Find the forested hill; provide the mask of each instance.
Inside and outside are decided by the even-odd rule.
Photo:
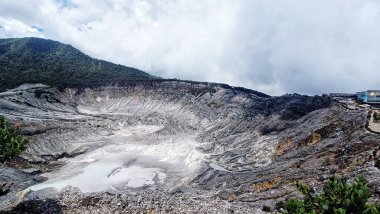
[[[114,64],[106,61],[95,59],[83,53],[71,46],[55,41],[37,38],[16,38],[12,39],[0,39],[0,91],[7,89],[12,88],[24,83],[43,83],[51,86],[64,87],[93,87],[118,83],[122,84],[127,81],[135,80],[158,79],[156,77],[134,68]]]

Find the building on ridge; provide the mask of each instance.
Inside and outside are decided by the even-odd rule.
[[[358,92],[357,95],[357,99],[362,102],[368,104],[380,104],[380,90],[366,90],[368,91]]]

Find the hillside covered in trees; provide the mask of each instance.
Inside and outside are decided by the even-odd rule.
[[[114,64],[106,61],[95,59],[83,53],[71,46],[55,41],[37,38],[14,38],[10,39],[0,39],[0,91],[7,89],[12,88],[24,83],[43,83],[51,86],[64,87],[93,87],[111,84],[122,84],[127,81],[136,80],[158,79],[156,77],[134,68]]]

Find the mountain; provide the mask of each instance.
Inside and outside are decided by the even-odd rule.
[[[41,83],[62,88],[67,87],[93,87],[118,83],[121,84],[131,80],[139,80],[156,79],[158,78],[135,68],[118,65],[102,60],[95,59],[83,53],[71,46],[55,41],[37,38],[13,38],[9,39],[0,39],[0,91],[7,89],[12,88],[24,83]]]

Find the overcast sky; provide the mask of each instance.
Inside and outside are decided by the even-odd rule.
[[[250,88],[274,95],[296,92],[310,94],[318,94],[326,92],[352,92],[367,89],[380,89],[380,0],[208,0],[26,0],[0,0],[0,37],[25,37],[30,36],[47,38],[71,44],[90,56],[138,68],[162,77],[227,83],[232,85]]]

